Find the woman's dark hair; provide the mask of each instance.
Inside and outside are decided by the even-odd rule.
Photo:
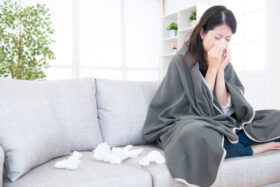
[[[228,25],[230,27],[233,34],[236,32],[236,28],[237,24],[234,14],[224,6],[218,6],[213,6],[207,9],[204,13],[195,27],[192,32],[189,39],[184,43],[184,45],[188,45],[188,51],[185,55],[185,60],[186,58],[187,53],[190,53],[193,59],[192,63],[191,68],[198,62],[199,63],[199,67],[203,70],[207,70],[207,66],[205,56],[206,51],[204,50],[202,40],[200,34],[202,28],[205,35],[209,30],[212,30],[217,26],[224,24]]]

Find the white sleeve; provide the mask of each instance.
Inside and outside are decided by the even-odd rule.
[[[234,113],[233,106],[232,108],[231,97],[229,93],[228,96],[228,104],[225,106],[221,106],[222,109],[224,113],[225,114],[229,116]]]

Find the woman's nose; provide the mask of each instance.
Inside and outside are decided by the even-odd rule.
[[[223,47],[224,45],[225,49],[228,45],[228,42],[223,38],[221,39],[220,39],[217,41],[215,42],[218,42],[222,44]]]
[[[222,38],[221,41],[225,43],[226,43],[226,42],[225,38]]]

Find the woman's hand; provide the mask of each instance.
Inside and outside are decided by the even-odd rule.
[[[207,55],[208,67],[211,71],[217,72],[220,69],[222,60],[223,60],[222,53],[223,55],[223,51],[225,48],[225,43],[221,41],[217,41],[212,48],[208,51]]]
[[[231,51],[228,45],[224,51],[223,50],[222,56],[222,60],[218,69],[218,72],[224,72],[224,70],[227,65],[231,60]]]

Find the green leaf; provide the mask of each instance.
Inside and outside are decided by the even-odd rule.
[[[53,51],[49,49],[51,43],[56,42],[50,37],[54,32],[50,18],[51,17],[50,10],[45,4],[38,4],[35,6],[30,6],[22,7],[15,2],[10,0],[4,0],[2,4],[0,4],[0,77],[10,77],[18,79],[27,79],[31,80],[38,79],[42,79],[46,77],[44,72],[50,65],[46,60],[54,60],[55,56]],[[18,30],[20,27],[20,34],[18,34]]]

